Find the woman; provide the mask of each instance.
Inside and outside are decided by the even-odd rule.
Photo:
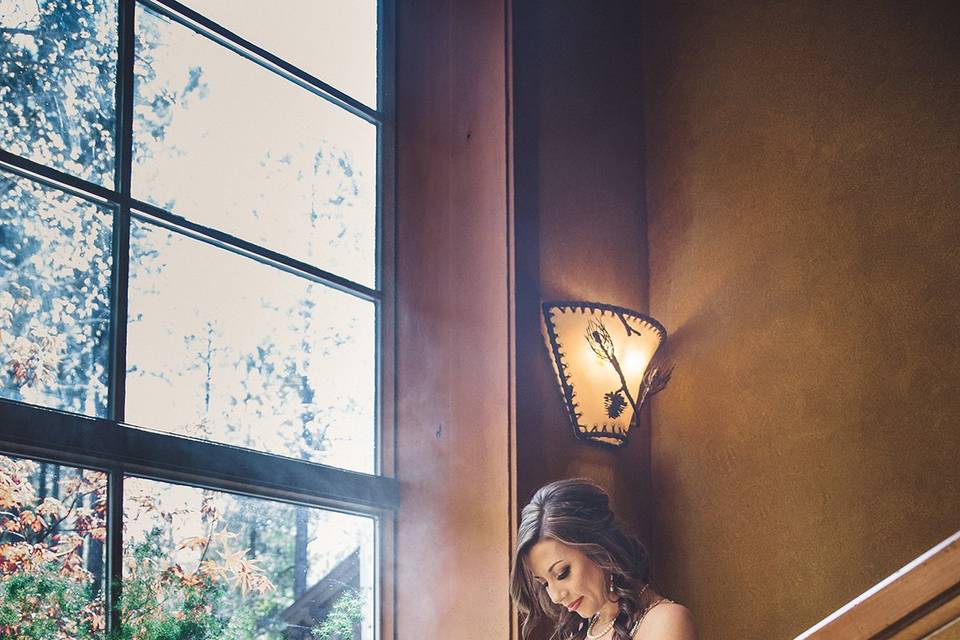
[[[649,583],[648,557],[644,548],[637,538],[624,532],[610,508],[608,496],[600,487],[585,479],[571,479],[552,483],[540,488],[522,512],[511,579],[511,594],[520,612],[525,615],[522,636],[527,637],[540,619],[545,616],[554,622],[554,638],[564,640],[695,640],[696,636],[690,610],[659,595]]]

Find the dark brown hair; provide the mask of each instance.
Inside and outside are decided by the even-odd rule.
[[[522,511],[511,576],[511,595],[524,619],[521,635],[526,639],[544,616],[555,623],[553,637],[562,640],[574,640],[585,637],[587,624],[581,617],[552,602],[547,592],[534,578],[526,562],[530,548],[539,540],[549,538],[578,549],[613,579],[614,593],[619,602],[619,611],[614,623],[614,640],[630,640],[629,632],[642,612],[641,599],[643,590],[649,581],[649,563],[646,551],[639,539],[626,532],[610,508],[609,499],[604,490],[588,479],[579,478],[554,482],[539,489]]]

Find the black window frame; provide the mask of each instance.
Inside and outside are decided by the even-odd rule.
[[[0,454],[104,471],[108,478],[106,598],[109,630],[120,622],[117,601],[122,575],[123,478],[128,475],[369,516],[376,519],[376,575],[375,637],[383,636],[382,619],[393,598],[385,577],[393,574],[383,563],[390,562],[400,491],[395,477],[394,356],[395,329],[394,246],[395,124],[394,109],[395,29],[394,0],[377,0],[377,108],[366,105],[175,0],[118,0],[118,49],[116,103],[116,164],[113,190],[0,148],[0,169],[113,208],[113,260],[107,417],[92,417],[0,398]],[[375,304],[376,342],[375,474],[367,474],[232,446],[134,427],[124,423],[127,298],[131,219],[144,220],[363,299]],[[135,16],[138,5],[162,14],[377,127],[376,284],[371,288],[251,242],[186,219],[174,213],[131,196]]]

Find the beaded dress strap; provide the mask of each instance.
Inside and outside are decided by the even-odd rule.
[[[661,599],[652,604],[645,609],[631,630],[629,634],[631,638],[635,635],[645,617],[649,612],[651,610],[657,606],[664,603],[669,603],[671,604],[675,602],[667,598],[661,598]]]

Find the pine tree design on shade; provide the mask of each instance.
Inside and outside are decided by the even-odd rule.
[[[631,393],[616,353],[614,342],[607,328],[601,320],[591,319],[588,323],[587,331],[585,337],[590,347],[597,356],[606,361],[613,367],[619,378],[621,385],[619,389],[605,395],[605,404],[608,414],[612,419],[620,416],[625,408],[623,394],[636,413],[638,406]],[[614,401],[611,396],[617,396],[620,401]],[[612,413],[612,407],[617,407],[616,411]]]
[[[627,405],[627,403],[619,389],[605,394],[604,399],[604,403],[607,413],[610,418],[618,418],[623,412]]]

